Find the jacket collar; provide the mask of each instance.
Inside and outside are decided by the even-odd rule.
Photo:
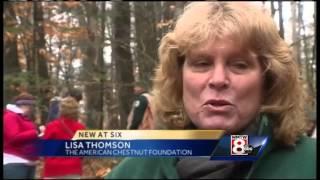
[[[24,113],[22,109],[17,106],[13,104],[8,104],[6,107],[6,109],[10,111],[18,114],[22,114],[23,116]]]
[[[51,98],[50,102],[57,101],[61,101],[61,97],[57,96],[56,96],[52,98]]]
[[[268,139],[268,143],[265,149],[259,158],[256,162],[254,162],[247,175],[245,179],[250,179],[255,170],[260,164],[261,160],[275,148],[275,145],[272,134],[273,134],[272,129],[272,123],[266,115],[262,115],[259,126],[258,133],[257,135],[260,136],[268,136],[269,140]]]

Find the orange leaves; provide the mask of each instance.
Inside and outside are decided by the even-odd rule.
[[[70,10],[65,11],[65,12],[61,12],[61,7],[63,6],[70,9],[80,8],[82,2],[74,1],[66,1],[64,2],[36,2],[42,4],[41,8],[43,8],[44,15],[43,26],[45,35],[51,37],[55,37],[63,41],[63,39],[87,40],[88,36],[87,27],[82,26],[78,27],[71,23],[70,19],[72,20],[74,17],[68,15],[66,12]],[[9,41],[14,39],[16,34],[23,34],[23,41],[30,42],[33,40],[33,14],[34,2],[12,2],[12,7],[14,11],[16,18],[6,18],[5,23],[6,28],[7,26],[6,32],[4,36],[5,41]],[[17,30],[18,28],[22,29],[22,32]],[[56,16],[55,21],[51,18]]]
[[[83,58],[83,53],[82,55],[81,49],[77,49],[76,54],[76,58],[81,59]]]
[[[32,15],[32,13],[29,13],[32,11],[33,3],[34,2],[16,2],[14,3],[13,4],[13,8],[16,15],[17,16],[24,17],[30,15]]]
[[[74,1],[66,1],[68,2],[64,2],[64,5],[68,8],[78,8],[80,6],[80,2]]]
[[[64,26],[62,24],[54,22],[45,22],[44,26],[44,30],[46,34],[52,37],[53,36],[55,36],[59,38],[60,39],[69,38],[83,40],[83,39],[87,39],[87,29],[84,27],[78,27],[72,28]]]
[[[4,32],[4,41],[6,41],[4,42],[11,41],[15,40],[16,36],[14,33],[6,32]]]
[[[8,19],[10,18],[6,19],[5,24],[7,26],[13,26],[13,27],[17,25],[17,21],[12,19]]]
[[[69,34],[69,37],[73,39],[87,39],[87,29],[83,27],[78,27],[80,28],[72,28],[72,30],[67,33],[62,33],[65,34]]]
[[[40,49],[39,51],[40,55],[42,55],[45,60],[49,63],[52,63],[57,64],[58,62],[55,56],[51,53],[43,49]]]
[[[56,10],[60,8],[59,5],[59,4],[60,3],[56,2],[50,1],[52,2],[43,2],[43,6],[42,7],[44,11],[49,11]]]

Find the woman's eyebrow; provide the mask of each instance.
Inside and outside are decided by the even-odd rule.
[[[191,59],[195,58],[199,58],[208,59],[212,58],[212,55],[208,54],[204,52],[190,52],[192,53],[188,54],[188,58],[192,58]]]

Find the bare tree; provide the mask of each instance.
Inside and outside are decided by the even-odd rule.
[[[306,34],[306,30],[304,22],[302,16],[303,18],[303,4],[301,3],[299,3],[299,20],[301,23],[301,28],[303,32],[302,37],[303,46],[303,50],[305,66],[305,73],[306,73],[305,77],[309,87],[310,95],[314,95],[315,94],[314,89],[315,89],[314,86],[312,74],[313,70],[312,69],[313,59],[311,59],[309,55],[312,54],[312,50],[310,46],[310,41],[307,37]],[[310,49],[311,51],[308,50]]]
[[[284,39],[284,31],[283,22],[284,24],[283,20],[282,7],[282,1],[278,1],[278,5],[279,17],[279,32],[280,36]]]
[[[9,2],[5,2],[4,5],[4,11],[5,29],[4,44],[3,48],[4,56],[4,66],[7,68],[4,68],[4,74],[8,74],[20,71],[18,58],[17,41],[17,35],[9,31],[11,30],[7,28],[12,26],[17,23],[15,17],[16,17],[15,13],[13,9],[13,4]]]
[[[271,8],[271,13],[272,17],[274,17],[276,10],[274,6],[274,1],[272,1],[270,2]]]
[[[85,109],[88,115],[88,119],[87,124],[90,128],[99,128],[101,120],[101,102],[103,97],[100,97],[100,84],[99,73],[98,63],[99,53],[99,47],[100,37],[99,32],[98,12],[97,2],[85,2],[84,6],[85,6],[87,22],[87,29],[89,41],[86,46],[86,57],[83,62],[83,67],[82,76],[85,81],[85,90],[86,100],[87,100]]]
[[[146,87],[151,87],[151,81],[153,74],[153,70],[157,62],[157,44],[156,37],[157,39],[156,28],[156,23],[155,2],[134,2],[135,21],[136,39],[137,47],[135,48],[136,52],[135,60],[137,60],[139,69],[139,80],[145,83]]]
[[[104,118],[104,103],[105,81],[106,75],[105,70],[104,55],[103,57],[104,52],[103,51],[105,38],[105,34],[106,12],[106,4],[105,2],[101,2],[101,8],[100,16],[101,31],[101,35],[98,50],[98,55],[99,53],[98,60],[98,65],[100,72],[100,96],[99,103],[100,101],[100,106],[99,108],[101,112],[100,117],[100,129],[103,128]]]
[[[12,32],[10,32],[10,28],[14,26],[17,22],[16,21],[16,16],[13,8],[13,4],[9,2],[4,2],[4,42],[3,49],[4,57],[3,55],[4,69],[4,74],[5,76],[9,75],[13,75],[13,74],[21,71],[19,65],[18,57],[17,42],[17,35]],[[14,88],[10,88],[10,86],[14,87],[15,85],[11,86],[13,85],[6,84],[4,87],[4,98],[3,105],[8,102],[12,99],[12,97],[16,95],[15,89]]]
[[[114,28],[113,32],[112,53],[112,57],[115,63],[116,71],[117,88],[119,97],[119,104],[120,128],[126,128],[126,120],[128,115],[130,111],[133,98],[133,80],[134,82],[133,73],[133,68],[131,56],[130,51],[130,13],[129,2],[123,2],[113,1],[113,28]]]
[[[44,30],[43,23],[44,25],[43,17],[43,13],[42,6],[41,2],[33,2],[34,14],[34,29],[33,33],[34,41],[34,52],[34,60],[35,64],[34,73],[36,80],[36,84],[37,94],[40,98],[39,97],[39,102],[41,114],[41,121],[42,125],[44,122],[44,118],[47,118],[49,100],[45,97],[48,91],[49,86],[48,81],[49,83],[49,77],[47,65],[47,62],[43,55],[45,51],[45,46],[46,42],[44,38],[45,34],[44,35]]]
[[[291,10],[292,18],[291,16],[292,30],[292,44],[293,52],[294,56],[297,61],[299,65],[299,67],[301,67],[300,52],[300,43],[299,36],[300,32],[299,23],[297,16],[297,10],[296,12],[297,6],[297,2],[293,1],[291,3]],[[301,68],[298,69],[301,71]]]

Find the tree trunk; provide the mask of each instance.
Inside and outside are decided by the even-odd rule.
[[[86,52],[87,58],[83,62],[83,69],[82,76],[85,81],[85,85],[86,107],[85,107],[88,117],[87,123],[88,127],[96,129],[100,127],[101,117],[100,111],[101,107],[101,97],[99,97],[100,93],[100,84],[99,86],[100,81],[96,78],[98,74],[95,72],[98,72],[97,65],[98,58],[99,54],[98,49],[98,44],[99,34],[98,30],[99,28],[97,18],[98,12],[98,8],[95,2],[85,2],[85,7],[87,14],[87,27],[89,42],[87,45]]]
[[[135,58],[138,62],[139,76],[138,81],[142,82],[148,90],[151,86],[151,80],[153,75],[153,71],[158,59],[157,56],[157,43],[156,37],[157,39],[156,28],[156,14],[154,10],[154,2],[141,2],[143,3],[134,2],[135,21],[136,35],[136,41],[137,45],[136,50],[136,54]]]
[[[303,52],[305,56],[305,63],[306,71],[305,69],[306,75],[306,80],[308,84],[309,88],[309,95],[312,96],[315,94],[314,89],[315,89],[314,87],[312,74],[313,68],[312,70],[313,59],[310,58],[308,48],[309,50],[309,44],[310,44],[308,39],[306,36],[306,30],[304,22],[302,16],[303,18],[303,6],[300,2],[299,6],[300,5],[299,9],[300,9],[299,19],[301,22],[301,27],[304,33],[302,34],[303,44],[304,44],[303,48]],[[311,52],[312,54],[312,51]]]
[[[297,5],[295,1],[292,1],[291,4],[292,23],[292,39],[293,53],[294,57],[296,60],[300,68],[299,67],[300,74],[301,72],[301,67],[300,50],[300,42],[298,38],[299,36],[298,30],[299,26],[299,22],[298,20],[296,11]]]
[[[300,4],[300,2],[297,2],[298,14],[298,24],[297,31],[298,31],[297,33],[299,37],[297,44],[298,44],[297,48],[300,48],[296,50],[298,50],[298,53],[301,65],[301,71],[302,79],[305,80],[306,80],[306,59],[303,59],[301,56],[301,44],[302,40],[301,35],[302,23],[302,10]]]
[[[100,100],[99,98],[100,104],[100,109],[101,113],[100,120],[100,125],[99,129],[102,129],[104,124],[104,104],[105,80],[106,76],[105,69],[103,52],[105,37],[105,24],[106,18],[105,20],[106,12],[106,4],[105,2],[101,2],[101,9],[102,7],[101,13],[99,17],[101,17],[101,38],[99,38],[100,42],[99,43],[99,57],[98,61],[99,61],[100,75]]]
[[[119,101],[120,129],[124,129],[126,127],[127,117],[130,111],[133,98],[133,80],[134,82],[133,73],[133,68],[131,56],[130,51],[130,13],[129,2],[122,2],[114,1],[112,5],[113,5],[113,26],[114,30],[112,46],[112,57],[115,61],[116,71],[117,88],[119,96]]]
[[[281,36],[284,40],[285,39],[284,36],[285,38],[284,33],[283,21],[282,6],[282,1],[278,1],[279,18],[279,28],[280,38]]]
[[[49,78],[48,70],[47,66],[47,62],[42,54],[46,51],[44,35],[44,30],[43,25],[44,23],[43,18],[43,14],[41,2],[33,2],[34,8],[34,49],[35,71],[37,94],[40,101],[39,102],[41,114],[41,121],[37,123],[41,123],[43,124],[46,117],[47,117],[49,100],[46,97],[47,90],[49,86],[48,82]]]
[[[10,27],[14,26],[15,23],[17,23],[15,17],[16,17],[15,13],[13,9],[13,3],[11,2],[4,2],[4,31],[5,29],[4,36],[4,43],[3,50],[4,54],[3,58],[4,68],[4,74],[5,76],[12,75],[21,71],[19,65],[18,55],[17,42],[17,35],[8,31],[7,28]],[[17,91],[15,91],[15,88],[10,88],[10,86],[13,87],[12,84],[5,84],[4,87],[4,96],[3,106],[11,101],[12,98],[17,95]],[[10,37],[7,33],[11,33]]]
[[[4,74],[7,74],[16,73],[20,71],[18,56],[17,43],[17,35],[13,33],[9,33],[11,34],[10,38],[9,36],[5,36],[3,49],[4,55]],[[5,20],[4,18],[5,27],[13,26],[13,24],[9,24],[9,22],[13,23],[12,22],[16,23],[15,14],[15,13],[12,6],[13,6],[13,3],[11,2],[5,2],[4,5],[4,10]]]
[[[276,10],[274,6],[274,1],[272,1],[270,2],[271,6],[271,13],[272,17],[274,17]]]

